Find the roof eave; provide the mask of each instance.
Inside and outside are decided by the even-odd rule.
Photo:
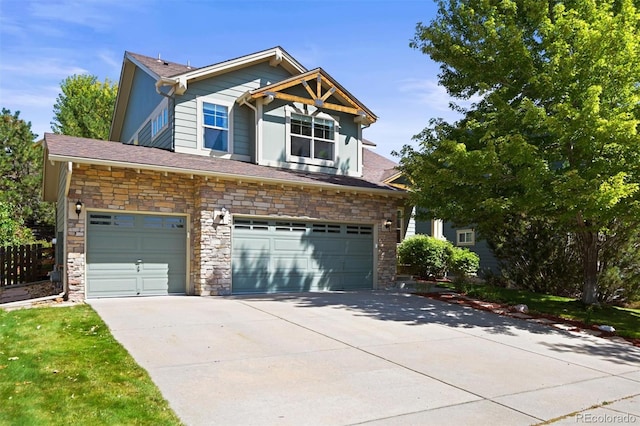
[[[185,174],[247,182],[266,183],[296,187],[310,187],[328,190],[349,192],[356,193],[368,193],[374,195],[392,196],[402,198],[408,196],[405,192],[390,186],[387,188],[369,188],[343,185],[329,184],[325,184],[314,182],[296,182],[289,180],[264,177],[242,175],[238,174],[198,170],[174,167],[108,160],[103,160],[84,157],[78,157],[62,155],[49,154],[48,160],[56,162],[70,162],[80,164],[86,164],[128,168],[138,170],[148,170],[161,172]]]
[[[173,77],[177,80],[178,77],[182,77],[188,81],[206,78],[225,72],[227,72],[246,67],[250,65],[268,60],[272,66],[281,66],[294,75],[306,73],[307,69],[297,61],[283,49],[280,47],[273,48],[247,55],[190,71]]]

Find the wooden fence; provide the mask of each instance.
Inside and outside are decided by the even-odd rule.
[[[53,248],[43,248],[41,244],[29,244],[31,245],[11,246],[0,247],[0,287],[26,283],[30,283],[48,279],[47,274],[52,268],[53,260]]]

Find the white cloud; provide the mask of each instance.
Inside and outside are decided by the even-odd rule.
[[[98,58],[109,67],[111,71],[107,74],[119,75],[118,74],[121,68],[122,62],[121,55],[115,55],[114,52],[107,50],[102,50],[97,53]]]
[[[482,98],[475,96],[468,100],[456,99],[449,95],[444,87],[438,84],[436,80],[430,79],[420,79],[410,78],[402,80],[398,83],[398,90],[402,93],[408,94],[409,99],[421,104],[429,106],[431,110],[442,112],[448,112],[450,116],[453,112],[449,106],[451,102],[463,107],[470,107],[475,102],[477,102]]]
[[[59,58],[32,58],[27,61],[4,61],[0,66],[0,71],[3,75],[3,78],[10,77],[12,73],[17,77],[26,77],[63,78],[75,74],[89,74],[88,70],[76,66],[64,65]]]
[[[35,90],[31,91],[7,89],[0,91],[1,98],[4,106],[11,106],[11,109],[21,110],[25,107],[40,107],[44,105],[51,109],[52,109],[60,89],[59,87],[49,87],[47,88],[39,87]]]
[[[50,21],[54,24],[67,23],[88,27],[96,30],[103,31],[111,29],[114,17],[121,13],[125,13],[126,10],[135,10],[140,8],[142,2],[130,1],[96,0],[61,0],[57,1],[33,1],[30,5],[29,9],[31,16],[39,20]]]

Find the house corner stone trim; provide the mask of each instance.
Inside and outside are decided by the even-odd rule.
[[[196,246],[198,251],[197,268],[200,272],[196,284],[195,293],[200,296],[219,295],[226,295],[231,294],[231,230],[229,225],[224,225],[215,215],[213,210],[202,210],[200,214],[199,227],[199,242]]]

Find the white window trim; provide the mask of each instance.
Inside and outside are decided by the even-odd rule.
[[[456,245],[459,246],[471,246],[475,245],[475,233],[474,229],[458,229],[460,230],[456,230]],[[463,242],[460,241],[460,236],[464,234],[471,234],[471,241],[467,241]]]
[[[197,130],[197,149],[201,151],[210,152],[213,156],[227,158],[231,158],[233,151],[233,112],[234,102],[232,102],[209,96],[197,97],[196,132]],[[204,147],[203,103],[215,104],[227,107],[228,113],[228,132],[227,151],[219,151]]]
[[[286,118],[286,129],[285,134],[286,156],[286,162],[291,163],[305,164],[328,167],[335,167],[336,159],[339,158],[339,152],[340,128],[339,117],[335,117],[316,109],[314,112],[306,112],[297,108],[289,106],[285,106]],[[316,159],[296,156],[291,154],[291,114],[295,114],[324,119],[333,121],[335,123],[334,130],[334,153],[333,160]]]
[[[150,116],[151,132],[151,141],[155,140],[164,130],[168,128],[169,122],[168,99],[164,98],[152,113]],[[153,128],[153,123],[157,118],[163,114],[166,109],[167,113],[167,121],[163,125],[163,126],[158,129],[154,135]]]

